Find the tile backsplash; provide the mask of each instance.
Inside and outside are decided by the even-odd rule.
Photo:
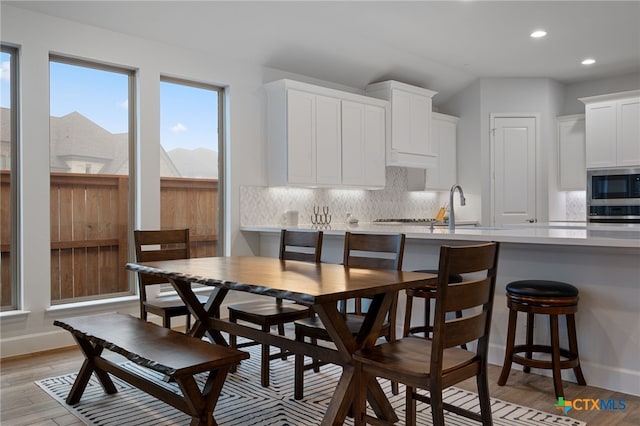
[[[315,206],[328,206],[333,223],[344,223],[348,212],[362,222],[368,222],[381,218],[434,218],[438,210],[448,199],[448,193],[430,192],[417,192],[407,191],[407,169],[398,167],[386,167],[386,187],[382,190],[326,189],[278,187],[244,186],[240,188],[240,226],[259,225],[283,225],[283,214],[285,210],[299,210],[299,224],[310,224]]]
[[[566,221],[586,221],[586,191],[569,191],[566,195]]]

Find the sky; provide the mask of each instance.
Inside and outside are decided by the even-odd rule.
[[[10,61],[10,54],[1,51],[0,56],[0,106],[2,107],[9,108],[10,106],[9,77]]]
[[[128,126],[128,75],[119,73],[66,64],[52,61],[50,65],[50,115],[60,117],[75,111],[80,113],[112,133],[126,133]],[[161,81],[160,89],[161,107],[160,125],[161,129],[161,143],[167,152],[176,148],[194,149],[202,147],[217,151],[218,94],[214,91]],[[3,65],[2,80],[4,85],[4,65],[5,59],[3,54],[2,61]]]

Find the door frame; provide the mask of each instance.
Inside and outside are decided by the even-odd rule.
[[[537,220],[540,199],[538,194],[539,186],[539,165],[540,151],[541,113],[490,113],[489,133],[490,137],[490,196],[490,214],[491,226],[495,226],[496,221],[495,216],[495,127],[495,120],[501,118],[535,118],[535,132],[536,132],[534,144],[534,169],[535,173],[534,180],[535,188],[534,192],[535,196],[534,210],[534,215]]]

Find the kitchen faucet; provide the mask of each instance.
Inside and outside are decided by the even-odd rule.
[[[449,215],[448,231],[455,231],[455,221],[454,204],[453,200],[456,189],[460,192],[460,205],[463,206],[467,203],[466,202],[463,191],[461,186],[455,183],[451,188],[450,193],[449,206],[450,210]]]

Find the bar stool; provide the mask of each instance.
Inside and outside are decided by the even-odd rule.
[[[509,309],[509,320],[504,364],[498,382],[500,386],[505,385],[513,362],[524,366],[523,371],[528,374],[531,368],[551,369],[553,373],[554,386],[556,397],[564,397],[561,373],[561,369],[573,368],[578,384],[586,385],[579,361],[575,321],[579,296],[579,290],[572,285],[564,282],[539,280],[522,280],[509,283],[506,287],[507,297],[507,305]],[[549,315],[551,341],[550,345],[541,345],[533,344],[534,314],[544,314]],[[527,312],[526,345],[514,345],[515,339],[517,316],[518,312]],[[560,347],[558,321],[558,315],[565,315],[567,327],[569,351]],[[551,354],[551,361],[545,360],[533,359],[533,352]],[[523,352],[526,356],[518,355]],[[561,360],[561,356],[566,359]]]
[[[423,332],[425,339],[430,339],[430,336],[433,331],[433,326],[430,318],[431,300],[435,300],[436,296],[437,285],[435,284],[432,286],[428,286],[406,289],[406,297],[405,314],[403,332],[403,337],[407,337],[408,335]],[[413,297],[425,299],[424,318],[423,325],[415,326],[411,327],[411,321],[413,301]],[[463,282],[463,277],[459,274],[454,274],[449,277],[450,284]],[[415,272],[438,274],[438,271],[434,269],[416,270]],[[456,318],[462,318],[462,312],[456,311]]]

